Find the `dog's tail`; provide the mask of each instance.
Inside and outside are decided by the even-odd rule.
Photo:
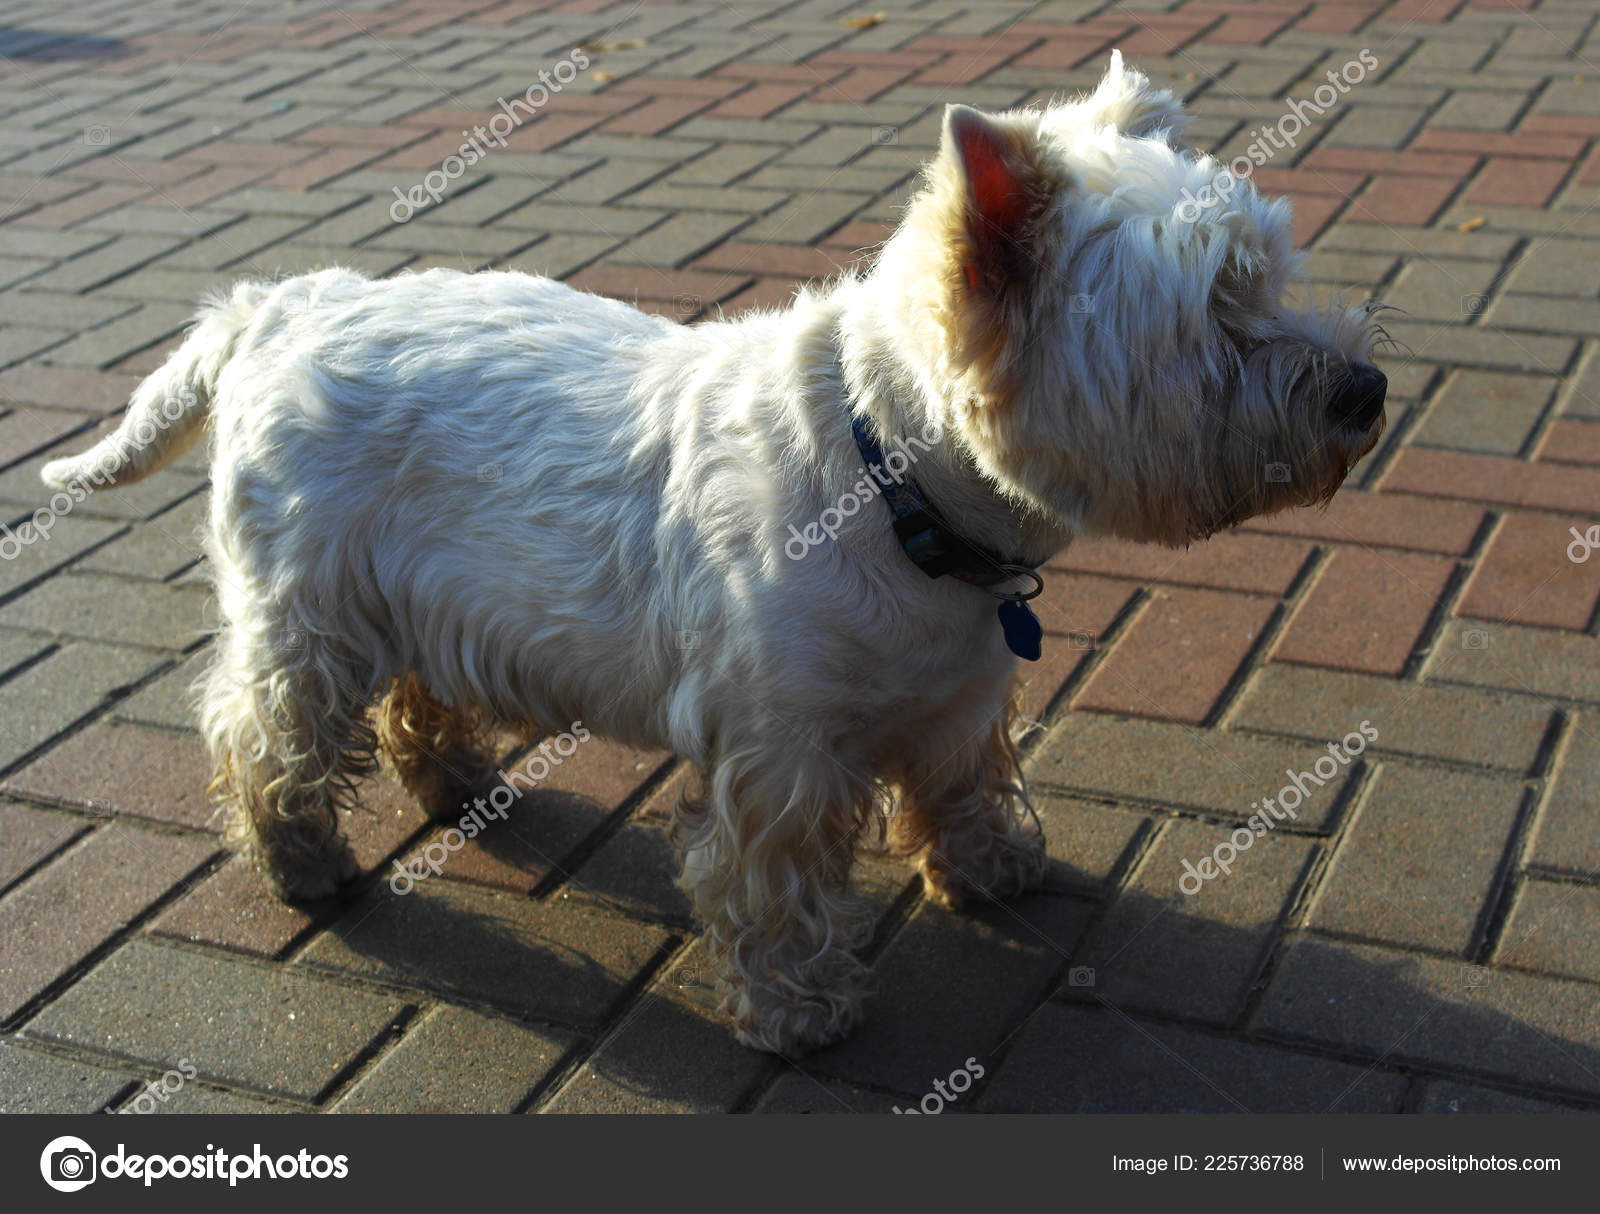
[[[46,462],[40,473],[45,484],[58,489],[86,481],[96,486],[133,484],[169,463],[195,442],[208,415],[211,395],[245,325],[272,289],[270,285],[246,282],[206,301],[186,339],[159,370],[147,377],[137,388],[117,430],[81,454]]]

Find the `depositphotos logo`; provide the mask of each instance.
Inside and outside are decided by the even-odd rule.
[[[61,1136],[48,1143],[41,1154],[40,1171],[47,1185],[60,1192],[75,1192],[98,1180],[128,1179],[139,1180],[147,1187],[161,1179],[226,1180],[230,1188],[245,1180],[345,1179],[348,1175],[348,1156],[314,1155],[304,1149],[292,1154],[270,1156],[256,1143],[249,1154],[234,1154],[208,1143],[204,1154],[150,1155],[129,1154],[121,1143],[101,1160],[84,1140],[73,1136]]]

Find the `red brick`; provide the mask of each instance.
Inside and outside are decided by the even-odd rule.
[[[925,85],[960,85],[974,83],[1007,63],[1020,53],[1016,48],[953,52],[942,61],[917,74],[914,82]]]
[[[1416,226],[1426,225],[1438,214],[1456,188],[1456,181],[1449,178],[1393,175],[1375,178],[1361,196],[1352,201],[1345,217],[1348,222]]]
[[[611,86],[610,92],[629,94],[646,94],[653,101],[662,97],[701,98],[708,103],[729,97],[743,87],[738,81],[701,78],[630,76]]]
[[[723,302],[720,306],[723,313],[731,317],[750,309],[772,309],[783,308],[791,302],[795,292],[800,284],[799,280],[787,278],[763,277]]]
[[[484,111],[448,110],[440,108],[409,115],[396,121],[396,125],[377,126],[355,123],[331,123],[313,128],[295,136],[294,142],[316,145],[351,145],[365,147],[394,148],[406,144],[419,137],[419,132],[407,128],[418,125],[467,129],[484,120]]]
[[[852,66],[914,71],[924,68],[941,58],[941,52],[904,50],[881,52],[859,51],[844,49],[831,49],[819,53],[807,61],[812,64]]]
[[[829,277],[837,273],[845,263],[823,250],[796,246],[782,246],[735,240],[725,242],[696,260],[693,266],[702,269],[786,276],[797,279]]]
[[[1119,40],[1119,47],[1127,58],[1136,60],[1142,57],[1163,57],[1173,54],[1198,36],[1202,30],[1212,23],[1212,18],[1192,18],[1179,15],[1153,14],[1141,14],[1139,25],[1134,33]]]
[[[64,200],[36,209],[27,215],[28,226],[51,228],[62,228],[150,196],[150,188],[111,183],[93,186]]]
[[[1351,5],[1317,4],[1296,23],[1294,28],[1297,32],[1327,34],[1341,34],[1354,32],[1370,18],[1372,11],[1381,5],[1376,3],[1365,9]]]
[[[824,248],[849,250],[852,254],[865,250],[874,253],[895,231],[895,225],[855,219],[827,236],[822,243]]]
[[[1200,724],[1204,722],[1256,644],[1277,606],[1273,599],[1205,590],[1157,590],[1075,699],[1072,707]]]
[[[1563,419],[1553,423],[1541,443],[1537,455],[1540,460],[1558,462],[1600,465],[1600,422]]]
[[[914,68],[857,67],[852,69],[822,90],[819,96],[824,99],[841,98],[845,100],[860,102],[871,101],[912,76],[916,72]]]
[[[0,200],[19,203],[24,200],[38,204],[50,202],[84,189],[83,183],[63,178],[49,179],[45,178],[0,174]]]
[[[1465,178],[1477,164],[1476,156],[1434,153],[1397,152],[1355,148],[1318,146],[1311,151],[1302,162],[1303,167],[1354,171],[1366,174],[1381,173],[1417,176],[1444,176],[1459,180]]]
[[[1600,137],[1600,115],[1572,115],[1537,113],[1529,113],[1518,125],[1518,131],[1533,135],[1542,134],[1573,135],[1588,138]]]
[[[1094,653],[1103,637],[1134,596],[1136,589],[1127,583],[1087,576],[1047,577],[1043,594],[1031,603],[1045,630],[1040,661],[1019,664],[1023,713],[1034,720],[1041,717],[1059,690]]]
[[[1301,166],[1293,169],[1259,168],[1252,175],[1252,181],[1260,188],[1271,193],[1285,193],[1293,195],[1333,195],[1342,199],[1354,193],[1365,182],[1366,174],[1360,172],[1313,168]]]
[[[1431,128],[1420,133],[1410,146],[1415,151],[1457,152],[1474,156],[1488,155],[1521,158],[1551,158],[1569,163],[1584,151],[1587,140],[1575,135],[1553,134],[1542,135],[1520,132],[1515,134],[1468,130],[1447,130]]]
[[[1457,555],[1464,554],[1471,545],[1483,521],[1485,510],[1458,503],[1414,498],[1396,494],[1377,494],[1345,487],[1326,508],[1300,508],[1248,521],[1245,530],[1294,535],[1366,546],[1380,545]]]
[[[155,934],[267,957],[276,956],[315,921],[315,908],[286,903],[275,895],[265,878],[243,858],[235,857],[184,895],[157,917],[147,930]]]
[[[1368,549],[1343,548],[1336,551],[1320,571],[1316,582],[1292,617],[1272,656],[1274,660],[1379,674],[1399,675],[1419,640],[1455,566],[1445,558],[1380,552]]]
[[[286,143],[273,144],[263,143],[235,142],[216,140],[191,149],[185,153],[185,158],[203,163],[240,165],[268,168],[280,168],[304,159],[313,154],[313,149]]]
[[[120,155],[107,155],[90,160],[66,170],[65,176],[108,183],[150,187],[171,185],[204,171],[205,165],[188,163],[179,159],[156,161],[125,158]]]
[[[707,112],[711,117],[766,118],[811,92],[814,86],[810,84],[769,83],[755,85],[719,104]]]
[[[647,136],[659,135],[705,109],[713,103],[709,98],[694,96],[680,97],[657,97],[647,104],[610,120],[603,129],[608,133]]]
[[[1489,161],[1470,184],[1464,196],[1465,201],[1476,204],[1545,207],[1554,195],[1570,169],[1568,163],[1543,161],[1530,162],[1496,157]]]
[[[1264,16],[1258,17],[1235,14],[1225,19],[1222,24],[1205,35],[1204,41],[1208,43],[1261,45],[1268,41],[1287,25],[1290,18],[1278,16]]]
[[[181,184],[163,189],[159,196],[162,202],[181,207],[196,207],[204,205],[260,180],[266,175],[266,171],[240,166],[217,166],[188,179]]]
[[[67,739],[5,782],[4,789],[13,794],[57,801],[103,813],[124,814],[197,829],[216,829],[206,794],[212,775],[210,759],[200,738],[130,725],[95,724]]]
[[[1386,21],[1400,24],[1437,23],[1448,21],[1464,0],[1398,0],[1383,13]]]
[[[326,184],[379,158],[382,150],[374,148],[331,147],[308,159],[289,167],[279,170],[263,182],[265,187],[303,191]]]
[[[714,72],[713,76],[767,83],[778,83],[822,85],[845,74],[841,68],[822,69],[810,64],[752,63],[732,63],[719,68]]]
[[[1311,552],[1310,544],[1229,532],[1183,549],[1107,539],[1078,539],[1051,562],[1049,568],[1119,577],[1146,582],[1166,582],[1200,587],[1280,595],[1286,592]]]
[[[1012,66],[1019,70],[1041,70],[1046,71],[1071,70],[1099,57],[1113,45],[1113,38],[1106,36],[1074,36],[1050,36],[1044,43],[1020,56]]]
[[[23,882],[0,901],[0,1022],[10,1018],[216,853],[212,839],[149,833],[121,823],[92,833]]]
[[[1293,199],[1293,237],[1296,246],[1304,248],[1310,245],[1345,206],[1345,198],[1332,196],[1308,196]]]
[[[1511,514],[1501,521],[1457,607],[1458,614],[1494,620],[1581,630],[1587,627],[1600,596],[1600,555],[1592,554],[1580,564],[1568,556],[1569,546],[1588,551],[1579,541],[1593,522],[1593,518]]]
[[[1600,499],[1600,469],[1546,462],[1530,463],[1512,458],[1413,448],[1404,449],[1381,481],[1383,491],[1483,501],[1516,507],[1580,513],[1591,510]]]

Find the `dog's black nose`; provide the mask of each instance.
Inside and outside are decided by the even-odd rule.
[[[1363,430],[1369,428],[1380,416],[1385,402],[1387,379],[1378,369],[1368,364],[1356,364],[1351,366],[1344,380],[1333,396],[1329,406],[1329,417],[1336,423],[1350,425]]]

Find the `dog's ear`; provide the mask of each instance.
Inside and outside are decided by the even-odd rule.
[[[1095,92],[1084,102],[1091,120],[1100,125],[1113,125],[1124,134],[1133,137],[1161,136],[1170,146],[1177,147],[1182,133],[1192,119],[1183,110],[1181,101],[1168,90],[1155,88],[1142,72],[1126,66],[1119,50],[1113,50],[1107,70]]]
[[[940,157],[958,177],[964,230],[962,268],[969,289],[993,294],[1025,279],[1032,256],[1028,247],[1032,228],[1048,197],[1032,134],[1020,124],[989,116],[961,104],[946,107]]]

